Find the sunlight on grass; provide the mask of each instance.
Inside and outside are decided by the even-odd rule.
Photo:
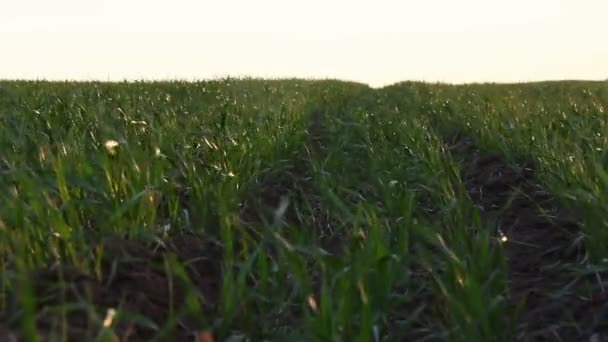
[[[575,83],[455,86],[406,83],[375,90],[361,84],[333,81],[229,79],[194,83],[92,83],[0,82],[11,96],[0,98],[0,124],[5,128],[0,138],[0,257],[0,330],[6,328],[19,339],[90,340],[158,339],[197,340],[391,341],[398,340],[505,341],[549,334],[544,320],[557,310],[563,314],[601,301],[606,269],[608,177],[606,166],[608,88],[605,83]],[[590,337],[595,321],[561,317],[551,327],[561,336]],[[538,317],[537,324],[522,322],[522,318]],[[538,313],[528,307],[536,300]]]

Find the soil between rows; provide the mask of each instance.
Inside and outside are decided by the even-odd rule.
[[[531,162],[518,167],[511,165],[498,155],[482,152],[469,138],[458,138],[447,146],[452,156],[461,163],[461,178],[471,199],[479,207],[483,222],[490,227],[496,227],[494,234],[498,243],[504,247],[508,271],[510,301],[514,308],[519,308],[516,337],[519,341],[586,341],[599,336],[596,329],[601,309],[608,301],[608,295],[594,290],[590,279],[569,275],[568,267],[585,265],[586,259],[580,221],[576,212],[560,206],[554,196],[543,190],[536,180],[536,166]]]
[[[38,313],[36,324],[42,340],[48,340],[61,333],[61,324],[66,323],[66,337],[71,341],[82,341],[94,339],[102,327],[103,318],[107,313],[98,310],[116,309],[133,317],[122,319],[114,331],[115,337],[122,341],[140,341],[149,340],[157,333],[150,323],[160,327],[169,320],[171,312],[183,308],[188,291],[195,291],[201,310],[207,313],[215,311],[219,298],[222,277],[221,262],[223,252],[221,246],[194,234],[179,234],[161,243],[127,240],[117,236],[108,237],[101,244],[104,251],[101,267],[102,279],[97,279],[72,267],[58,266],[36,271],[30,275],[34,288]],[[178,321],[177,340],[191,339],[200,332],[200,326],[194,321]],[[166,262],[169,256],[174,256],[179,264],[184,265],[190,283],[180,280]],[[63,322],[58,308],[65,303],[93,305],[93,313],[83,306],[67,313],[67,321]]]

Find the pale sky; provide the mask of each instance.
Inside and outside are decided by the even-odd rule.
[[[502,82],[567,79],[608,79],[608,0],[309,0],[303,1],[271,0],[0,0],[0,79],[88,79],[111,80],[136,79],[203,79],[227,76],[332,78],[358,81],[378,86],[406,80],[454,82]]]

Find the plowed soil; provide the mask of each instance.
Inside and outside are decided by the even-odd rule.
[[[110,237],[103,242],[104,254],[101,273],[103,278],[99,279],[71,268],[53,267],[38,271],[32,275],[39,313],[37,324],[40,332],[48,331],[56,334],[61,331],[60,323],[61,317],[53,307],[64,302],[94,304],[99,310],[118,309],[132,315],[132,318],[121,319],[114,338],[124,341],[141,341],[148,340],[157,333],[152,326],[162,327],[169,319],[172,313],[183,308],[187,292],[194,291],[202,309],[207,314],[214,311],[219,299],[222,275],[221,267],[222,253],[221,246],[195,235],[182,234],[162,242],[148,243],[116,237]],[[96,339],[89,334],[99,332],[107,312],[97,312],[98,319],[92,319],[91,313],[81,309],[68,314],[67,325],[65,333],[69,341],[83,341]],[[177,340],[191,340],[201,329],[200,322],[193,318],[192,322],[183,321],[177,322],[178,335],[173,337]],[[169,254],[175,256],[180,265],[184,265],[189,281],[181,280],[167,262]],[[48,340],[52,336],[41,336],[43,340]],[[136,318],[136,316],[145,317],[145,320]]]
[[[461,138],[450,144],[449,149],[453,157],[462,163],[461,176],[470,197],[479,208],[484,222],[490,227],[495,227],[496,242],[504,247],[509,274],[509,296],[514,308],[518,308],[517,341],[588,341],[592,336],[599,337],[595,328],[602,307],[608,300],[607,296],[593,289],[591,280],[575,276],[567,271],[571,266],[583,266],[586,259],[580,221],[574,211],[559,206],[556,199],[538,185],[534,163],[527,163],[521,166],[512,165],[498,155],[481,152],[470,139]]]

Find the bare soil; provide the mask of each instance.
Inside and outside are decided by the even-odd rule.
[[[222,277],[221,262],[223,258],[221,247],[214,242],[192,234],[180,234],[164,242],[146,243],[141,241],[129,240],[114,236],[103,241],[104,253],[102,265],[102,280],[74,269],[57,266],[35,272],[32,276],[39,314],[37,324],[39,331],[57,334],[61,332],[61,316],[56,310],[57,305],[64,303],[85,303],[94,305],[93,311],[98,317],[93,320],[91,312],[84,309],[75,310],[67,315],[65,334],[70,341],[79,341],[90,340],[96,337],[90,335],[99,332],[107,312],[95,310],[119,309],[130,314],[140,316],[162,328],[169,319],[172,312],[178,312],[184,305],[187,291],[195,291],[201,307],[205,314],[215,311],[219,298]],[[148,340],[157,333],[140,320],[126,318],[120,322],[114,337],[122,341],[143,341]],[[177,322],[177,340],[191,339],[201,330],[200,321],[194,319],[190,322],[184,321]],[[169,254],[175,256],[181,265],[185,265],[190,284],[179,279],[167,265],[166,261]],[[43,340],[50,340],[50,336],[41,336]]]
[[[536,179],[537,172],[534,163],[529,162],[519,166],[512,165],[498,155],[481,152],[471,139],[460,138],[448,146],[450,152],[462,165],[461,176],[470,197],[479,208],[484,222],[491,227],[496,227],[495,236],[498,244],[504,247],[509,275],[510,299],[514,308],[518,308],[517,341],[586,341],[597,332],[593,330],[602,307],[608,302],[608,295],[593,289],[592,280],[567,272],[574,266],[585,266],[586,260],[580,216],[573,210],[561,207],[555,197],[543,190]]]

